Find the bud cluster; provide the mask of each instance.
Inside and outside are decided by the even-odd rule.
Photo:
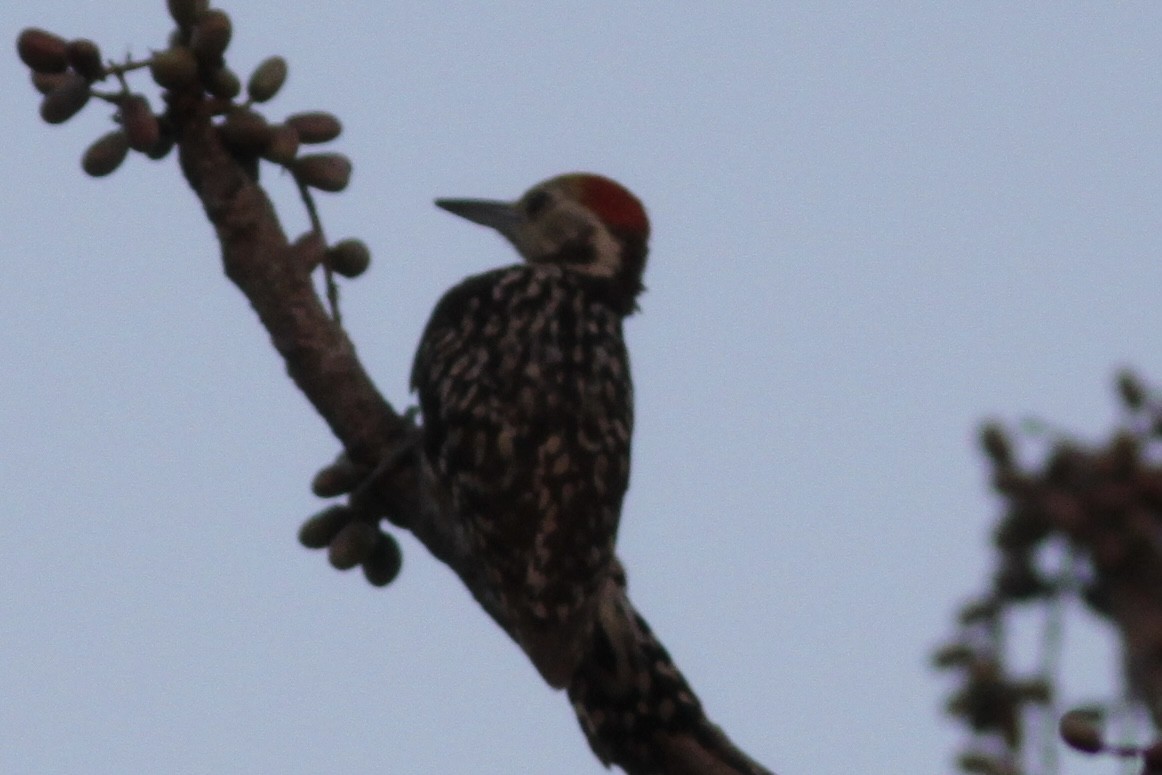
[[[331,506],[307,520],[299,531],[299,540],[306,548],[317,549],[327,548],[329,561],[335,569],[346,570],[361,566],[367,580],[374,586],[385,586],[395,579],[402,567],[402,555],[396,540],[381,529],[375,516],[358,507],[358,498],[352,498],[350,504]],[[367,468],[353,463],[346,454],[340,454],[335,461],[318,472],[312,484],[312,490],[318,497],[334,497],[349,493],[367,481],[371,473]]]
[[[229,175],[231,160],[256,181],[261,159],[280,166],[293,175],[313,226],[285,251],[269,250],[263,254],[309,273],[322,266],[333,319],[339,324],[338,294],[333,275],[355,278],[367,270],[371,254],[365,242],[348,238],[327,246],[312,191],[340,192],[347,188],[353,167],[347,157],[337,153],[302,153],[304,147],[331,142],[342,133],[339,118],[323,111],[298,112],[279,122],[269,121],[260,108],[278,95],[290,70],[284,57],[272,56],[259,63],[244,84],[227,63],[226,56],[234,31],[229,15],[204,0],[166,0],[174,27],[164,48],[143,59],[104,60],[98,45],[87,39],[69,40],[43,29],[27,28],[17,36],[17,52],[31,72],[32,85],[44,96],[39,111],[46,123],[59,124],[72,118],[94,99],[115,105],[115,127],[97,139],[83,152],[82,169],[94,178],[109,175],[121,166],[132,150],[158,161],[179,145],[184,153],[214,152],[215,162]],[[328,509],[304,524],[299,539],[309,547],[328,548],[332,565],[344,569],[361,566],[371,584],[386,585],[400,572],[400,549],[365,506],[348,505]],[[352,492],[369,473],[342,457],[319,474],[314,487],[320,495]],[[160,90],[162,110],[155,110],[146,95],[130,89],[129,78],[146,71]]]
[[[82,155],[82,169],[95,178],[113,173],[133,150],[155,160],[164,158],[173,148],[179,131],[169,110],[155,111],[146,95],[129,90],[127,75],[147,69],[168,107],[176,98],[204,100],[217,118],[217,129],[225,146],[256,176],[258,158],[282,166],[292,174],[313,209],[308,190],[342,192],[349,183],[353,165],[340,153],[301,153],[302,146],[326,143],[338,137],[342,129],[339,119],[330,113],[318,111],[296,113],[279,122],[269,121],[257,108],[275,97],[287,79],[288,65],[282,56],[272,56],[259,63],[244,85],[224,58],[234,33],[229,14],[210,5],[209,0],[166,0],[175,27],[165,48],[140,61],[104,62],[98,45],[87,39],[70,40],[38,28],[24,29],[17,38],[18,55],[31,72],[32,83],[43,96],[39,112],[46,122],[59,125],[76,115],[95,97],[116,106],[116,128],[96,139]],[[331,271],[352,278],[366,270],[371,256],[364,242],[346,239],[325,251],[322,262]],[[96,85],[111,78],[121,85],[116,91],[102,91]]]

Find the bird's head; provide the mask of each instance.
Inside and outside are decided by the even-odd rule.
[[[608,286],[615,300],[626,307],[626,314],[634,309],[636,296],[643,290],[642,277],[646,261],[649,223],[641,202],[623,186],[604,176],[586,173],[571,173],[552,178],[534,186],[515,202],[473,199],[437,199],[436,204],[441,208],[472,221],[495,229],[508,239],[527,262],[535,264],[556,264],[568,270],[597,279]]]

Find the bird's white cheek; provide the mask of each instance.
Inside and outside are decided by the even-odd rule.
[[[590,273],[596,276],[605,277],[612,277],[618,274],[621,268],[622,261],[621,246],[608,230],[600,229],[596,233],[594,258],[591,266]]]

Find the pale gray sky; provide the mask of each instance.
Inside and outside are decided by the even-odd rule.
[[[979,419],[1039,414],[1096,437],[1115,417],[1110,376],[1125,362],[1161,376],[1162,205],[1162,5],[1142,3],[667,4],[248,2],[228,6],[237,26],[230,62],[243,73],[272,52],[291,61],[290,80],[268,115],[323,108],[341,115],[355,174],[348,194],[321,198],[329,235],[363,237],[376,254],[370,274],[344,287],[345,319],[366,363],[389,398],[403,405],[412,350],[437,295],[463,276],[514,260],[503,240],[432,207],[434,196],[515,196],[537,180],[572,169],[599,171],[621,180],[646,202],[655,229],[642,314],[627,324],[639,399],[633,477],[620,542],[635,599],[719,722],[745,749],[782,774],[946,772],[959,732],[941,716],[945,683],[926,669],[929,648],[950,632],[953,607],[983,583],[995,506],[973,438]],[[309,477],[337,446],[291,384],[243,298],[221,275],[211,231],[173,164],[135,159],[105,182],[82,177],[78,156],[108,125],[109,108],[94,106],[65,127],[45,127],[11,42],[24,25],[95,38],[110,55],[161,47],[169,30],[163,1],[4,0],[0,26],[10,48],[0,62],[6,151],[0,157],[0,253],[8,261],[0,297],[0,428],[6,511],[0,557],[0,771],[7,773],[600,773],[569,710],[438,562],[407,537],[402,578],[385,591],[338,572],[294,541],[299,521],[321,506],[308,492]],[[1096,638],[1068,663],[1079,697],[1100,687],[1113,671]],[[290,183],[270,169],[264,178],[292,232],[306,225]],[[1092,772],[1095,765],[1067,756],[1069,773]]]

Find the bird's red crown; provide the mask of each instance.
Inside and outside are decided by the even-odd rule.
[[[638,198],[617,182],[604,176],[590,173],[575,173],[564,176],[578,193],[577,197],[580,202],[590,209],[610,227],[627,231],[646,238],[650,230],[648,218],[642,204]]]

